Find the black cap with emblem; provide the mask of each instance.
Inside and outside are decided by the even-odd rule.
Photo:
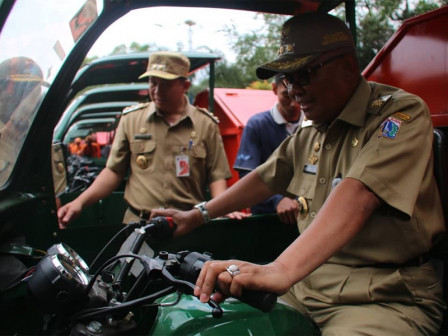
[[[282,28],[280,47],[278,51],[278,58],[272,61],[259,66],[256,71],[257,76],[261,79],[266,79],[271,77],[278,73],[288,73],[297,71],[309,64],[320,56],[329,52],[336,51],[340,49],[342,53],[354,48],[354,43],[350,32],[345,23],[336,17],[326,13],[321,13],[311,12],[296,16],[286,21]]]

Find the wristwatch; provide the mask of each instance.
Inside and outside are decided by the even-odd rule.
[[[206,202],[204,201],[194,206],[194,208],[198,209],[199,210],[201,214],[203,219],[203,223],[206,224],[212,221],[211,220],[211,219],[208,211],[206,207]]]

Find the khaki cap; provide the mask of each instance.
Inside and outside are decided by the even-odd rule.
[[[313,12],[298,15],[286,21],[282,27],[281,38],[281,44],[278,53],[278,58],[273,61],[263,64],[256,69],[257,76],[261,79],[266,79],[271,77],[277,73],[288,73],[297,71],[309,64],[320,56],[328,52],[340,49],[354,49],[354,43],[350,31],[344,22],[337,18],[327,13],[321,13]]]
[[[186,78],[188,75],[190,66],[190,62],[188,58],[184,55],[180,53],[174,52],[155,52],[150,54],[148,62],[147,71],[138,78],[150,77],[157,77],[170,80],[182,77]]]

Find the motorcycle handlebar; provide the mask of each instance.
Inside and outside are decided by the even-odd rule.
[[[184,256],[180,266],[180,275],[183,279],[192,283],[195,283],[203,266],[206,261],[212,260],[211,255],[207,253],[201,254],[197,252],[190,252]],[[264,312],[268,312],[273,309],[277,300],[277,295],[271,292],[254,290],[244,289],[241,297],[234,297],[237,299],[263,311]],[[216,287],[220,287],[218,283]]]
[[[142,243],[148,235],[169,237],[176,228],[171,218],[167,217],[157,217],[149,221],[131,224],[135,234],[129,236],[131,241],[125,240],[126,249],[121,249],[119,253],[102,264],[94,275],[89,274],[89,268],[82,268],[75,262],[75,258],[66,257],[56,250],[49,249],[49,253],[39,262],[28,284],[31,293],[43,303],[51,311],[59,310],[62,316],[76,312],[74,320],[96,316],[104,316],[133,305],[137,306],[154,300],[166,292],[146,295],[149,282],[162,280],[168,284],[166,290],[172,290],[176,287],[180,293],[192,294],[197,279],[205,262],[213,259],[209,253],[203,253],[184,251],[173,254],[162,251],[154,258],[138,254]],[[244,289],[241,297],[235,298],[265,312],[271,311],[275,305],[278,296],[274,293]],[[144,267],[127,293],[121,291],[121,280],[128,277],[134,260],[139,260]],[[213,308],[212,316],[219,317],[222,313],[222,309],[211,299],[208,304]],[[124,265],[116,262],[121,259],[125,260]],[[75,253],[70,249],[69,256]],[[123,302],[117,305],[116,301]]]

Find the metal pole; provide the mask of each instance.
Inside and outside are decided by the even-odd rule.
[[[212,59],[209,66],[210,67],[209,86],[209,110],[212,114],[214,110],[214,95],[215,75],[215,60]]]

